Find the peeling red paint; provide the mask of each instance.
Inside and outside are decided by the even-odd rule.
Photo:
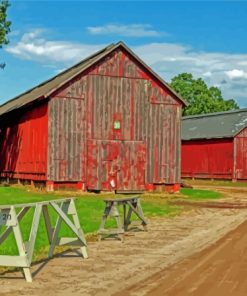
[[[39,107],[34,107],[33,111],[24,112],[27,120],[23,129],[32,143],[33,147],[27,142],[26,155],[31,155],[32,163],[25,162],[25,171],[30,172],[22,177],[48,181],[48,186],[56,188],[64,186],[94,190],[145,190],[145,188],[152,188],[151,184],[176,184],[180,182],[180,122],[182,103],[137,60],[122,48],[118,48],[84,72],[73,78],[50,96],[48,104],[48,112],[44,117],[42,127],[36,132],[37,127],[41,124],[37,117]],[[43,162],[43,167],[38,167],[37,155]],[[17,128],[21,130],[21,122],[16,121]],[[5,138],[11,138],[7,128]],[[28,132],[31,125],[36,133]],[[30,173],[35,166],[35,174]],[[40,157],[41,149],[43,153]]]
[[[84,171],[82,177],[88,189],[95,190],[145,190],[145,184],[160,183],[180,183],[180,128],[181,104],[171,95],[170,91],[149,75],[144,68],[125,52],[121,50],[117,50],[89,70],[86,74],[76,78],[74,84],[72,83],[60,93],[56,91],[56,96],[50,101],[50,109],[53,110],[49,117],[49,121],[55,121],[56,114],[54,113],[60,104],[61,96],[65,98],[69,104],[75,105],[72,100],[83,98],[84,104],[80,112],[85,112],[85,116],[80,117],[86,127],[86,133],[81,132],[82,142],[86,146],[82,150],[83,166]],[[75,180],[80,181],[80,173],[75,174]],[[70,155],[75,155],[72,146]],[[77,134],[79,129],[72,131]],[[72,128],[63,126],[63,129]],[[59,128],[59,123],[54,132]],[[54,174],[59,176],[59,172]],[[67,177],[63,177],[64,182]]]

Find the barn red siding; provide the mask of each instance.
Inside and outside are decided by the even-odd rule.
[[[235,173],[234,178],[237,179],[242,180],[246,180],[247,178],[247,128],[245,128],[236,136],[234,140],[235,154]]]
[[[145,184],[162,182],[172,184],[180,182],[180,131],[181,103],[175,99],[168,89],[157,81],[137,62],[123,50],[118,49],[89,70],[73,80],[60,90],[55,93],[49,103],[49,134],[48,179],[56,181],[81,181],[86,183],[88,189],[109,190],[112,181],[120,190],[144,190]]]
[[[12,113],[6,117],[1,119],[1,123],[0,127],[1,131],[0,138],[0,144],[1,158],[0,167],[1,177],[5,177],[36,180],[46,180],[47,164],[47,132],[48,121],[47,112],[47,103],[30,108],[22,109]]]
[[[234,161],[233,160],[234,158],[233,139],[216,139],[212,140],[198,140],[182,141],[182,151],[181,155],[182,169],[182,177],[210,178],[229,179],[233,178]]]

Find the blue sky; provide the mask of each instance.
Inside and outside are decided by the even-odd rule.
[[[222,91],[225,98],[235,98],[241,107],[247,107],[247,40],[246,36],[247,26],[247,2],[243,1],[179,1],[124,1],[99,1],[17,1],[11,1],[11,6],[9,10],[9,18],[12,22],[12,31],[10,35],[10,44],[0,50],[0,61],[6,61],[6,69],[0,71],[0,104],[63,70],[108,44],[122,40],[159,74],[168,82],[175,75],[182,72],[190,72],[196,77],[201,77],[210,85],[218,86]]]

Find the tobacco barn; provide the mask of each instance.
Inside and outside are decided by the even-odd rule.
[[[199,178],[227,179],[234,180],[247,180],[247,109],[243,109],[239,110],[194,116],[187,116],[183,118],[182,123],[182,177]]]
[[[142,191],[146,189],[153,190],[157,184],[178,191],[180,180],[181,110],[185,103],[164,81],[123,43],[119,43],[110,45],[56,76],[31,89],[0,106],[0,177],[11,181],[45,184],[50,191],[60,187],[69,187],[87,190]]]

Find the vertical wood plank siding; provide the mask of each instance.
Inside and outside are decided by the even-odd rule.
[[[47,102],[46,102],[22,110],[14,113],[1,120],[0,128],[1,132],[0,137],[0,149],[1,153],[0,170],[1,177],[4,177],[42,181],[47,179],[46,172],[47,174],[47,137],[48,129]]]
[[[234,147],[232,138],[226,139],[197,140],[185,141],[182,142],[182,177],[212,178],[227,179],[232,179],[234,176],[234,170],[233,172],[234,165],[233,161],[234,153],[233,147]]]
[[[235,156],[234,163],[235,161],[235,179],[241,179],[239,180],[247,179],[247,128],[245,128],[236,136],[234,140]]]
[[[180,132],[181,104],[161,85],[146,73],[145,69],[131,58],[128,54],[121,50],[117,50],[93,68],[71,82],[53,97],[49,103],[49,142],[48,165],[48,179],[56,181],[84,181],[89,189],[110,190],[111,179],[119,189],[127,190],[144,189],[146,183],[178,183],[180,179]]]
[[[49,108],[49,139],[48,162],[48,179],[56,181],[81,181],[86,178],[82,167],[85,162],[83,158],[85,154],[85,103],[84,99],[58,98],[54,98],[50,101]]]

